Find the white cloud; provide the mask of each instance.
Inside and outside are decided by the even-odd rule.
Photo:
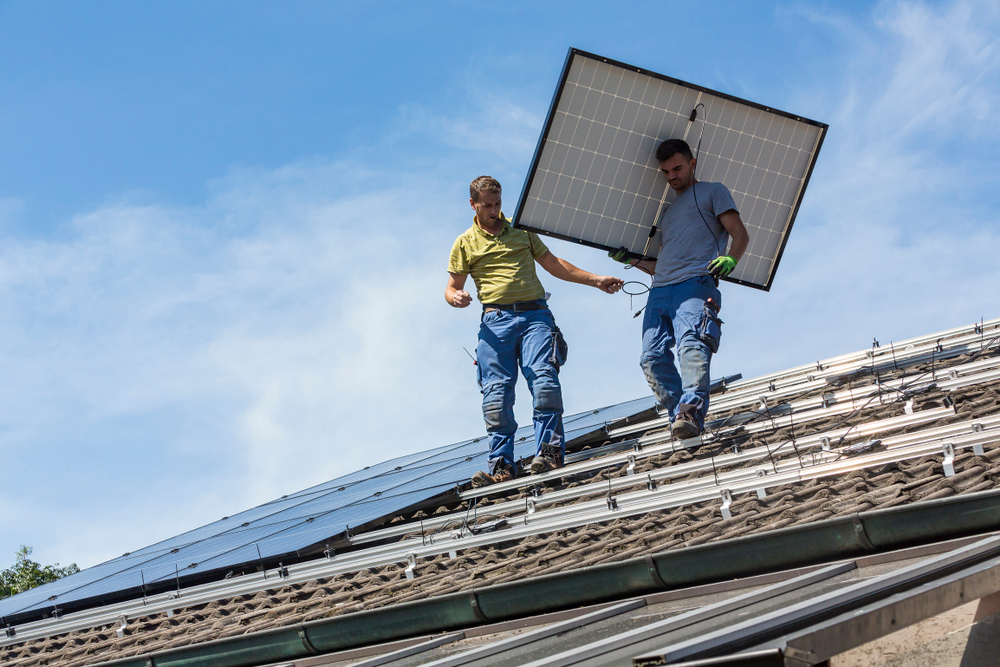
[[[1000,202],[996,149],[1000,133],[995,121],[1000,75],[995,37],[1000,20],[998,6],[965,2],[937,5],[892,2],[879,6],[870,24],[858,24],[838,14],[808,13],[809,20],[833,32],[842,44],[843,80],[823,78],[822,88],[838,87],[842,101],[830,119],[830,130],[770,295],[741,292],[728,300],[731,328],[727,355],[734,353],[747,359],[756,373],[852,351],[870,344],[872,337],[897,340],[1000,315],[1000,296],[990,287],[995,281],[992,253],[1000,241],[997,207]]]
[[[41,544],[76,521],[94,521],[94,506],[119,508],[112,526],[68,550],[85,563],[144,544],[255,504],[402,453],[455,441],[476,433],[481,421],[468,390],[452,380],[458,372],[470,379],[459,341],[459,321],[443,301],[444,262],[453,234],[432,216],[399,209],[414,188],[428,196],[429,211],[458,213],[450,203],[436,199],[432,183],[360,178],[353,165],[296,165],[273,172],[236,172],[219,185],[208,204],[190,210],[116,204],[76,217],[66,240],[7,240],[0,252],[0,304],[7,316],[0,334],[0,372],[11,380],[0,387],[0,453],[11,470],[38,470],[42,478],[9,478],[0,494],[11,512],[0,521],[5,540]],[[170,507],[153,521],[141,519],[154,507]],[[134,526],[132,535],[112,538],[122,524]]]
[[[461,348],[474,346],[479,313],[450,309],[442,299],[446,251],[471,219],[463,190],[468,179],[497,165],[512,179],[531,155],[542,119],[514,105],[494,100],[449,114],[410,105],[401,112],[401,130],[385,142],[424,141],[461,148],[441,158],[455,163],[476,152],[477,163],[401,176],[398,162],[315,160],[275,169],[239,168],[210,184],[208,201],[195,207],[151,206],[122,201],[77,216],[56,238],[6,237],[0,247],[0,375],[0,456],[5,464],[0,492],[0,545],[34,544],[38,560],[91,564],[281,495],[400,454],[480,435],[483,429],[473,367]],[[865,347],[873,335],[887,342],[1000,314],[991,253],[998,246],[996,153],[997,9],[970,3],[931,5],[891,3],[862,23],[835,13],[807,15],[815,27],[837,35],[842,66],[798,93],[840,100],[826,115],[832,126],[771,294],[731,287],[726,290],[726,333],[714,374],[767,372]],[[625,298],[544,277],[557,319],[571,342],[571,360],[562,373],[567,410],[583,410],[648,394],[638,367],[639,323]],[[594,272],[617,272],[617,265],[590,249],[550,241],[553,251]],[[527,424],[531,402],[521,383],[517,418]],[[2,201],[0,217],[31,213]]]

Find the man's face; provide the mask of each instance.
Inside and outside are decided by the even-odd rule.
[[[491,228],[498,224],[501,210],[501,192],[480,192],[478,203],[470,199],[471,205],[481,226]]]
[[[690,159],[680,153],[676,153],[668,159],[659,163],[661,171],[672,189],[678,194],[686,190],[694,184],[694,168],[696,163],[696,159]]]

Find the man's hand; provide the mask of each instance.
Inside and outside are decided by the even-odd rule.
[[[609,294],[614,294],[620,290],[624,283],[623,279],[611,276],[596,276],[594,286]]]
[[[630,263],[630,252],[623,246],[615,250],[609,251],[608,256],[613,260],[625,264]]]
[[[463,290],[456,290],[453,294],[450,302],[453,307],[462,308],[469,306],[472,300],[471,294]]]
[[[723,255],[711,261],[708,265],[710,275],[717,278],[722,278],[727,276],[737,267],[737,260],[732,257],[727,255]]]
[[[445,292],[445,298],[448,304],[457,308],[465,308],[471,303],[472,297],[468,292],[464,291],[464,287],[468,274],[458,274],[449,272],[449,277]]]

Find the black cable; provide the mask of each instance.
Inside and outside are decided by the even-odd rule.
[[[698,203],[696,189],[697,181],[691,185],[692,194],[695,200],[695,205],[704,224],[716,242],[716,247],[718,252],[718,256],[723,256],[723,249],[720,248],[720,238],[711,227],[707,221]],[[695,158],[696,164],[700,154],[700,147],[703,139],[704,121],[699,135],[699,139],[696,147]],[[697,107],[700,105],[707,114],[707,109],[702,103],[698,103],[692,112],[692,122],[696,117]],[[692,174],[694,177],[694,169]]]

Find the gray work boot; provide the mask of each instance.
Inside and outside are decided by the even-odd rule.
[[[534,457],[530,466],[530,474],[540,474],[554,470],[563,467],[563,453],[561,448],[546,443],[542,445],[540,453]]]

